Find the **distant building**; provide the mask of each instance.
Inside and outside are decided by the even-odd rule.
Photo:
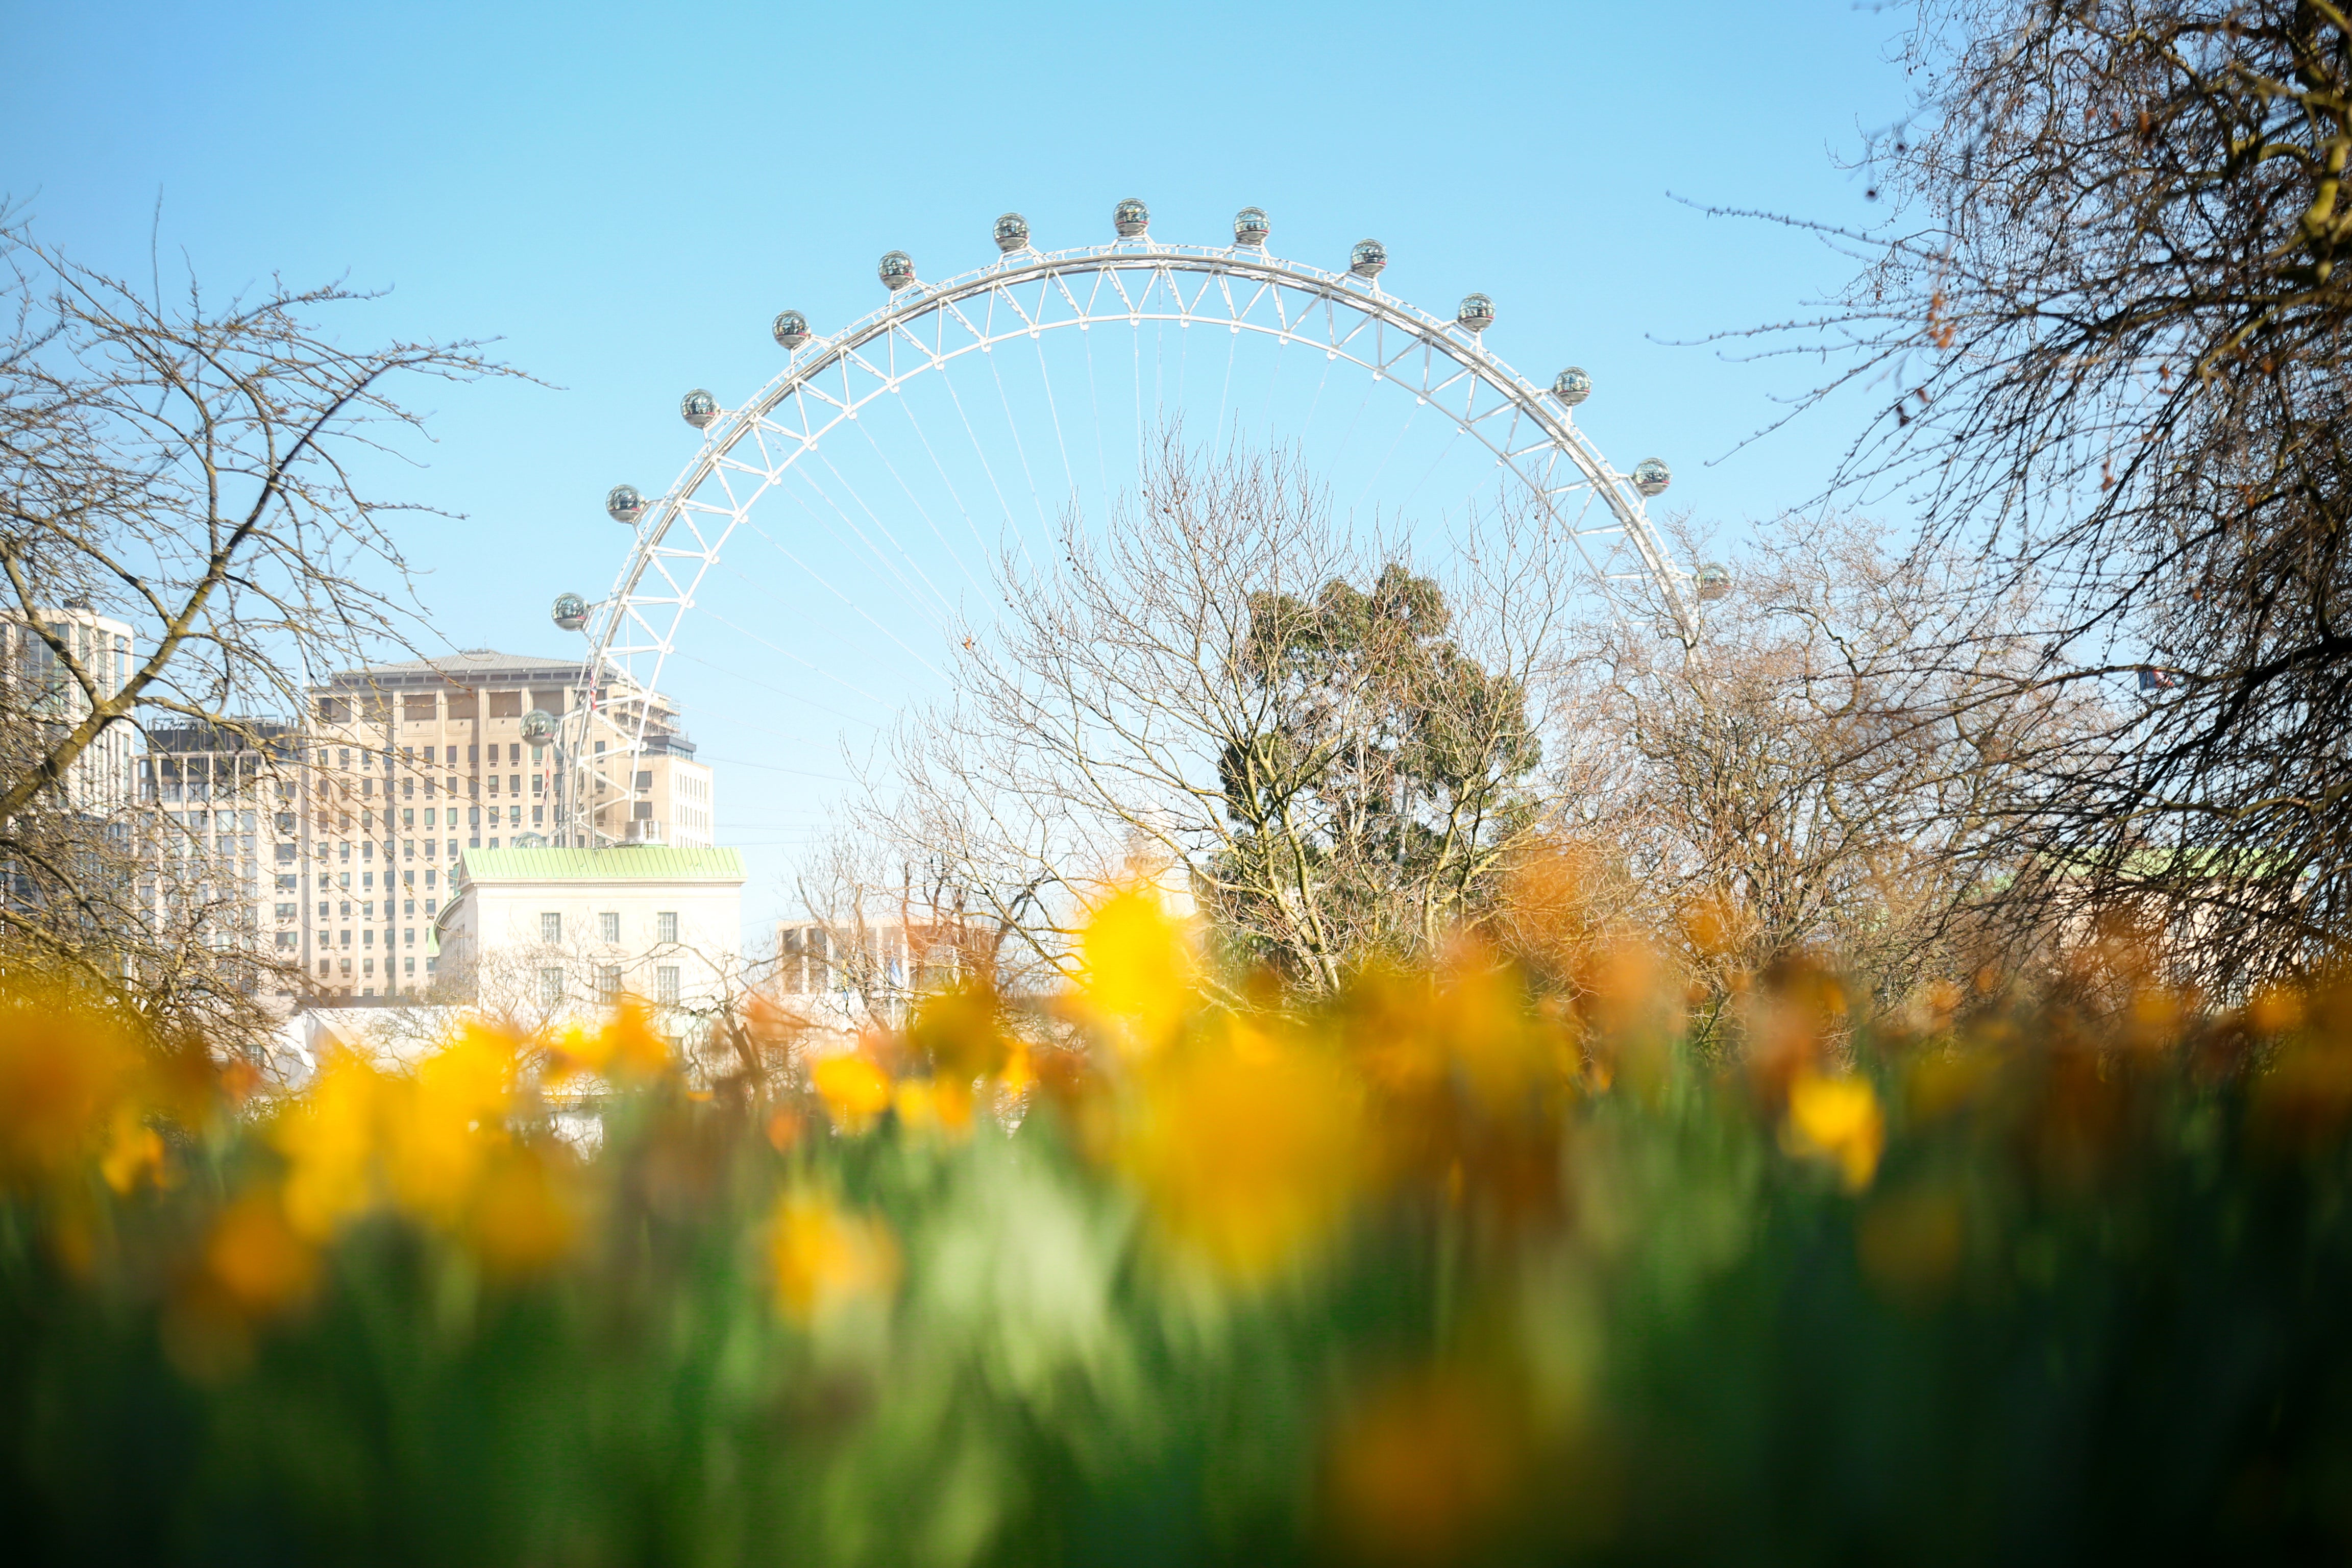
[[[90,696],[46,639],[22,618],[0,617],[0,678],[12,686],[5,710],[27,717],[38,733],[17,739],[45,747],[91,712]],[[39,624],[64,644],[102,700],[114,697],[130,679],[133,656],[132,627],[79,604],[37,613]],[[117,811],[132,800],[132,764],[139,735],[136,727],[125,719],[107,726],[67,769],[60,782],[60,802],[69,809],[99,815]]]
[[[566,773],[553,746],[522,740],[522,716],[536,708],[561,718],[572,705],[582,664],[473,650],[439,660],[394,663],[345,671],[310,692],[310,710],[299,720],[254,720],[236,729],[193,724],[152,728],[146,755],[129,757],[130,726],[123,725],[125,790],[155,812],[156,853],[181,874],[163,883],[191,886],[191,872],[239,889],[252,914],[222,940],[252,943],[262,956],[299,970],[304,984],[280,990],[282,1000],[373,1002],[421,998],[436,979],[436,921],[457,892],[459,857],[563,838]],[[715,827],[713,781],[664,697],[601,685],[584,744],[594,749],[568,771],[581,840],[708,848]],[[645,735],[631,779],[594,764],[599,757],[626,755],[643,716]]]
[[[592,837],[599,845],[669,842],[682,847],[708,847],[714,828],[713,784],[666,697],[608,682],[599,686],[584,743],[594,749],[565,769],[553,744],[526,742],[521,721],[534,709],[564,719],[576,699],[583,665],[476,649],[437,659],[372,666],[341,673],[311,692],[309,781],[301,800],[303,833],[298,845],[275,851],[299,868],[303,968],[315,987],[341,996],[410,995],[430,989],[440,964],[431,933],[453,896],[459,856]],[[599,783],[597,759],[627,752],[643,716],[645,733],[633,780]],[[566,832],[565,799],[578,800],[588,833]]]
[[[911,1004],[924,993],[951,980],[960,964],[952,927],[899,921],[854,919],[846,921],[789,921],[777,926],[773,992],[781,1001],[814,1025],[853,1031],[867,1023],[901,1025]]]
[[[149,728],[146,752],[136,759],[136,797],[152,812],[147,827],[162,899],[212,885],[235,890],[249,917],[217,933],[224,942],[248,942],[262,958],[290,966],[302,953],[298,905],[300,879],[279,846],[293,847],[302,840],[302,822],[297,811],[303,769],[302,738],[297,727],[284,721],[256,721],[237,729],[191,723]],[[291,1000],[296,992],[289,985],[279,989],[280,1000]]]
[[[476,1003],[489,1011],[541,1021],[628,994],[652,1005],[675,1034],[686,1016],[717,1006],[739,981],[743,863],[732,848],[624,845],[599,849],[541,847],[462,851],[457,890],[433,924],[446,996]]]

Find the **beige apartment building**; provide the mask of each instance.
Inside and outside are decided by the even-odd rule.
[[[55,736],[89,714],[89,698],[47,640],[27,621],[13,616],[0,617],[0,678],[18,688],[8,706]],[[130,679],[133,653],[132,628],[75,600],[58,609],[38,611],[38,623],[66,646],[73,659],[89,677],[101,700],[113,697]],[[129,805],[138,729],[126,721],[110,724],[68,769],[60,782],[61,802],[69,809],[105,815]]]
[[[305,723],[276,726],[265,752],[239,748],[209,731],[191,730],[140,760],[140,795],[169,815],[187,843],[218,847],[256,902],[255,938],[268,955],[300,967],[310,995],[395,999],[428,989],[438,969],[431,928],[452,898],[462,853],[574,842],[709,847],[714,823],[713,781],[665,697],[627,689],[600,689],[585,757],[559,759],[557,745],[525,741],[522,718],[536,708],[562,719],[575,699],[582,664],[471,649],[442,659],[388,664],[345,671],[314,690]],[[645,747],[635,758],[634,782],[620,772],[644,712]],[[580,803],[567,822],[566,799]]]

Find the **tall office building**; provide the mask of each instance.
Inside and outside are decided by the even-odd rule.
[[[438,967],[431,929],[454,893],[460,853],[593,837],[597,844],[712,845],[714,785],[666,698],[609,684],[600,689],[578,760],[523,739],[522,718],[535,708],[562,718],[575,700],[581,664],[474,650],[442,659],[379,665],[343,672],[312,690],[305,721],[255,723],[260,748],[205,726],[164,730],[139,766],[140,795],[167,815],[179,852],[215,856],[215,877],[235,877],[253,901],[252,939],[265,956],[299,968],[303,994],[341,998],[396,998],[429,989]],[[631,782],[598,761],[627,752],[643,714],[646,732]]]
[[[21,617],[0,616],[0,678],[14,687],[6,710],[29,721],[38,733],[17,738],[22,742],[43,744],[90,713],[90,697],[47,640]],[[85,603],[69,602],[61,608],[37,612],[39,624],[63,643],[104,700],[115,695],[130,679],[133,654],[131,626],[93,611]],[[129,805],[138,730],[126,720],[105,727],[59,780],[61,803],[72,810],[105,815]]]
[[[596,689],[589,724],[565,727],[560,740],[583,748],[580,757],[560,755],[558,743],[526,741],[522,720],[535,709],[563,720],[577,699],[582,665],[476,649],[441,659],[387,664],[343,672],[313,692],[294,841],[276,844],[281,871],[294,867],[304,975],[315,990],[344,996],[402,995],[429,987],[437,966],[431,927],[450,897],[461,851],[587,841],[709,847],[713,825],[713,783],[667,698],[609,680]],[[631,781],[612,773],[636,737],[641,717],[645,733]]]

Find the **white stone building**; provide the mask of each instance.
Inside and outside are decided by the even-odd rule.
[[[674,1021],[714,1007],[742,983],[740,918],[744,868],[735,849],[624,845],[597,849],[535,847],[462,851],[457,891],[435,920],[434,935],[443,994],[523,1022],[542,1021],[629,994]]]

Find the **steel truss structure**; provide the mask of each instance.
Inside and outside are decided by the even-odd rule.
[[[1163,244],[1141,237],[1046,253],[1028,247],[1025,234],[994,263],[934,284],[914,281],[901,254],[891,255],[908,273],[883,307],[829,338],[809,336],[779,375],[739,408],[688,412],[705,424],[702,447],[664,494],[646,506],[626,560],[585,626],[592,650],[561,736],[571,757],[564,830],[570,843],[610,842],[622,836],[596,829],[597,810],[631,804],[652,704],[636,700],[633,722],[620,710],[629,698],[655,692],[699,586],[759,502],[836,429],[914,380],[1007,342],[1102,324],[1175,323],[1189,329],[1260,334],[1392,383],[1454,421],[1524,484],[1600,582],[1646,584],[1669,618],[1687,627],[1692,612],[1689,574],[1672,559],[1651,522],[1633,476],[1613,468],[1574,423],[1570,407],[1487,351],[1479,332],[1384,293],[1371,279],[1275,258],[1254,244],[1218,247]],[[587,757],[589,731],[600,725],[625,741],[605,757]]]

